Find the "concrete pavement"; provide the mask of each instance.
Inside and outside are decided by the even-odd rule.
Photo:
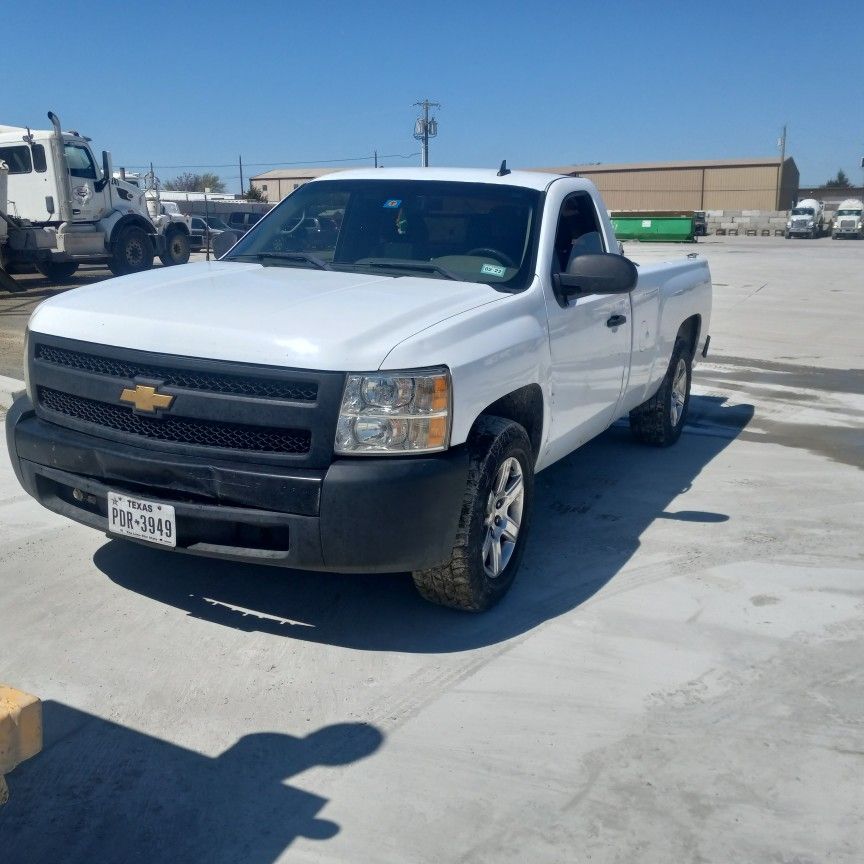
[[[36,860],[314,862],[731,862],[859,862],[864,854],[862,596],[864,358],[859,334],[864,311],[864,244],[743,240],[700,244],[717,284],[711,361],[698,368],[690,425],[678,445],[666,451],[637,447],[622,424],[539,476],[534,531],[519,579],[507,599],[486,616],[464,616],[421,603],[406,576],[336,576],[258,568],[164,554],[112,540],[44,511],[18,489],[5,456],[0,456],[0,677],[44,698],[45,751],[9,776],[12,798],[0,813],[0,848],[4,864]],[[681,255],[689,248],[627,245],[635,260]]]

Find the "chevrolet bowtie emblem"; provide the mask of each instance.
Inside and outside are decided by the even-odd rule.
[[[151,386],[138,385],[133,389],[126,388],[121,392],[120,401],[132,404],[138,412],[154,413],[159,409],[168,409],[173,401],[175,396],[157,393],[155,388]]]

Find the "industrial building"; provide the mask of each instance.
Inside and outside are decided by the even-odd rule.
[[[573,165],[532,169],[582,177],[591,180],[600,191],[611,211],[630,211],[786,210],[793,206],[798,192],[799,173],[793,158],[767,158],[644,163]]]
[[[793,206],[798,196],[799,173],[793,158],[766,158],[644,163],[571,165],[530,169],[587,178],[596,184],[611,211],[726,211],[756,210],[767,211],[786,210]],[[276,169],[251,177],[250,184],[262,190],[269,202],[277,203],[307,181],[342,169],[330,168],[288,168]]]
[[[341,169],[332,168],[285,168],[275,169],[250,177],[251,186],[258,188],[264,193],[268,202],[277,203],[300,186],[313,179]]]

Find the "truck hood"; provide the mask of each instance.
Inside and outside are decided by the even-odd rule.
[[[445,319],[502,299],[505,295],[484,284],[419,277],[393,277],[234,262],[201,262],[130,275],[79,288],[43,302],[35,311],[28,326],[34,332],[101,344],[177,355],[300,368],[340,371],[377,370],[390,350],[409,337]]]

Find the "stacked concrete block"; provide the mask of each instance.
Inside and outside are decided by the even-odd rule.
[[[784,229],[788,216],[788,211],[734,210],[714,210],[706,212],[706,223],[708,235],[715,234],[719,228],[727,234],[731,231],[737,231],[739,236],[746,236],[747,232],[756,232],[756,236],[762,236],[764,231],[768,231],[772,236],[776,230]]]

